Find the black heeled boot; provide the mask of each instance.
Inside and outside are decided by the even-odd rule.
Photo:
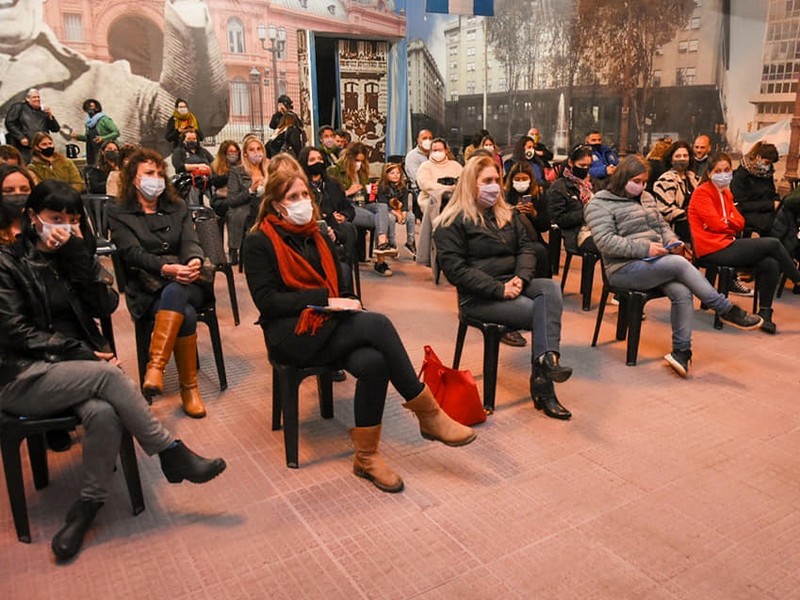
[[[65,561],[74,557],[81,548],[85,535],[93,522],[99,509],[103,506],[102,502],[90,500],[78,500],[72,505],[67,514],[65,526],[54,536],[51,545],[52,550],[58,560]]]
[[[169,483],[181,483],[184,479],[194,483],[204,483],[211,480],[224,471],[227,465],[222,458],[206,459],[196,454],[183,444],[181,440],[176,440],[175,444],[159,453],[162,471]]]
[[[761,308],[756,315],[762,317],[763,321],[761,326],[761,330],[769,334],[775,334],[777,330],[776,324],[772,321],[773,309],[771,308]]]
[[[534,371],[530,379],[530,393],[536,409],[541,410],[549,417],[562,420],[569,420],[573,414],[560,403],[555,393],[553,381],[544,376],[535,365]]]
[[[559,356],[556,352],[548,351],[539,357],[536,361],[542,376],[551,381],[561,383],[569,379],[572,374],[572,368],[564,366],[559,363]]]

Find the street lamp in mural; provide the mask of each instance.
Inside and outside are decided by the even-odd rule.
[[[258,25],[257,30],[257,34],[263,49],[272,54],[272,69],[273,83],[274,105],[277,106],[277,101],[279,94],[278,76],[277,61],[278,55],[284,52],[286,45],[286,31],[284,27],[278,28],[273,25],[267,27],[263,23]],[[270,41],[270,47],[265,46],[268,38]]]
[[[262,82],[261,71],[254,65],[249,72],[251,97],[251,107],[255,107],[250,112],[250,121],[251,131],[256,132],[263,140],[264,126],[264,120]]]

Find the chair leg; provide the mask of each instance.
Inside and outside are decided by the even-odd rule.
[[[598,307],[598,312],[593,336],[591,346],[596,347],[603,318],[609,292],[608,288],[604,286],[601,293],[600,303]]]
[[[33,474],[35,488],[38,490],[45,488],[49,483],[49,472],[47,458],[47,451],[45,434],[35,434],[27,437],[27,442],[30,461]]]
[[[282,412],[280,390],[280,378],[279,369],[273,366],[272,373],[272,430],[276,431],[281,429],[281,420]]]
[[[618,308],[616,338],[619,342],[626,339],[628,327],[628,313],[630,309],[629,294],[620,294],[617,299],[619,303]]]
[[[569,252],[567,252],[565,258],[562,277],[561,278],[561,290],[563,294],[571,263],[572,257],[573,255]]]
[[[145,506],[138,464],[132,437],[129,432],[125,431],[122,437],[120,451],[120,459],[127,486],[133,514],[137,515],[145,510]]]
[[[235,326],[240,325],[240,317],[233,271],[233,267],[229,264],[224,266],[224,271],[226,278],[234,321]]]
[[[484,389],[484,408],[492,413],[495,408],[495,402],[500,340],[502,336],[502,328],[497,326],[488,326],[484,332],[484,354],[483,367]]]
[[[453,362],[453,368],[458,369],[459,367],[466,335],[468,327],[466,323],[459,320],[458,330]]]
[[[6,432],[0,439],[0,448],[9,499],[18,540],[25,543],[31,543],[27,506],[26,502],[20,452],[21,439]]]
[[[218,320],[215,314],[207,322],[209,330],[218,377],[221,391],[226,390],[228,386],[220,333]]]
[[[288,468],[299,468],[298,453],[299,421],[299,411],[298,407],[299,399],[299,388],[300,380],[286,373],[280,379],[280,392],[283,421],[284,439],[286,462]]]
[[[332,419],[334,415],[333,412],[333,388],[332,371],[327,371],[317,376],[318,396],[319,397],[320,411],[322,418],[327,419]]]
[[[149,358],[150,328],[144,320],[138,320],[134,322],[135,334],[135,340],[137,352],[137,359],[140,385],[143,385],[146,368]]]
[[[629,366],[635,366],[638,358],[638,351],[644,306],[645,295],[639,292],[631,294],[629,305],[627,309],[628,334],[626,358],[626,364]]]
[[[582,311],[588,311],[591,309],[591,305],[595,267],[598,260],[593,255],[585,253],[582,256],[581,290],[582,300]]]

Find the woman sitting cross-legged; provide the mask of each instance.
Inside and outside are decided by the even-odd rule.
[[[133,319],[154,318],[154,323],[143,389],[148,399],[163,392],[163,370],[174,350],[180,385],[180,391],[184,413],[195,418],[205,417],[206,411],[197,385],[197,363],[196,336],[197,311],[212,297],[211,285],[201,279],[201,267],[204,256],[185,203],[176,196],[171,185],[167,183],[163,158],[156,151],[144,149],[131,156],[123,171],[121,197],[119,203],[110,207],[109,218],[112,240],[117,247],[124,264],[127,281],[125,295],[129,311]]]
[[[83,437],[83,481],[79,499],[69,509],[64,527],[53,538],[52,549],[58,559],[67,560],[79,552],[85,534],[108,496],[108,487],[120,448],[123,430],[127,430],[150,456],[158,453],[165,476],[173,484],[185,479],[197,483],[207,482],[226,469],[223,459],[208,460],[198,456],[170,434],[152,414],[136,385],[120,370],[118,361],[95,325],[94,317],[109,316],[118,305],[118,294],[112,289],[113,278],[102,268],[93,255],[93,238],[81,221],[83,210],[80,196],[67,184],[53,179],[35,187],[28,198],[20,238],[12,245],[0,245],[0,407],[4,412],[25,417],[51,417],[70,410],[80,418],[86,431]]]
[[[333,365],[346,369],[357,379],[354,403],[355,427],[349,431],[355,448],[354,473],[369,480],[384,492],[400,492],[404,486],[402,479],[384,462],[378,451],[387,386],[390,381],[406,402],[403,406],[417,414],[422,437],[458,447],[472,442],[477,435],[473,430],[454,421],[441,410],[429,388],[420,382],[397,332],[389,319],[381,314],[361,311],[358,300],[339,298],[341,275],[330,239],[322,235],[314,220],[315,208],[311,200],[312,193],[305,175],[282,169],[270,176],[255,226],[245,240],[246,255],[245,268],[249,289],[260,314],[260,323],[265,332],[271,360],[298,366]],[[348,306],[353,311],[330,313],[313,310],[310,306],[324,306],[330,303]]]
[[[435,223],[434,237],[441,269],[458,291],[460,309],[465,316],[508,326],[514,329],[531,329],[533,333],[531,361],[530,393],[536,407],[552,418],[569,419],[572,414],[558,402],[553,383],[567,381],[573,370],[560,364],[560,350],[562,299],[559,285],[550,278],[535,278],[535,255],[533,245],[520,220],[520,215],[504,201],[500,185],[501,177],[499,169],[493,158],[488,156],[473,156],[467,163],[456,186],[450,201]]]
[[[664,357],[668,364],[682,377],[686,377],[692,356],[691,347],[692,322],[694,310],[692,295],[695,295],[725,321],[740,329],[757,329],[764,321],[760,318],[747,313],[714,289],[706,279],[683,255],[684,245],[660,214],[655,199],[644,190],[648,180],[648,164],[642,156],[630,155],[622,159],[610,179],[606,189],[597,193],[585,207],[585,216],[596,244],[602,255],[609,281],[612,285],[644,291],[659,287],[671,300],[672,352]]]
[[[695,254],[707,264],[753,269],[758,283],[759,308],[758,315],[763,318],[762,330],[773,335],[778,330],[772,319],[773,312],[772,305],[782,273],[795,284],[800,283],[800,274],[793,260],[779,239],[772,237],[736,238],[745,226],[745,219],[737,209],[729,186],[732,179],[732,165],[729,155],[719,154],[709,157],[708,168],[692,197],[688,212],[689,223],[694,241]]]

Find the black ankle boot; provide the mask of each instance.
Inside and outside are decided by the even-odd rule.
[[[90,500],[78,500],[72,506],[67,513],[65,526],[54,536],[51,545],[52,550],[58,560],[63,561],[69,560],[77,554],[81,547],[86,533],[94,520],[99,509],[103,506],[102,502]]]
[[[757,315],[763,318],[763,322],[760,328],[763,331],[770,334],[775,334],[777,330],[776,324],[772,321],[773,309],[771,308],[762,308],[758,311]]]
[[[566,420],[570,419],[572,415],[570,411],[560,404],[555,393],[554,385],[552,381],[543,377],[536,369],[531,377],[530,384],[530,392],[536,409],[541,410],[549,417],[557,419]]]
[[[566,381],[572,374],[572,368],[564,366],[559,363],[559,356],[556,352],[548,351],[539,357],[536,361],[540,369],[542,376],[551,381],[561,383]]]
[[[196,454],[183,444],[181,440],[176,440],[175,445],[168,448],[159,453],[162,471],[169,483],[179,483],[185,479],[193,483],[203,483],[209,481],[224,471],[226,467],[225,461],[221,458],[207,459]]]

